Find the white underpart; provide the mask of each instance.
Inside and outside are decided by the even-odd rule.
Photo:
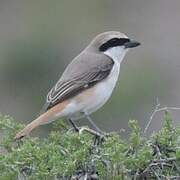
[[[76,101],[75,99],[69,104],[67,106],[64,110],[64,111],[59,114],[56,115],[58,116],[68,116],[72,118],[70,119],[78,119],[82,117],[82,114],[78,112],[85,112],[88,114],[90,114],[96,111],[104,105],[110,97],[112,93],[118,79],[119,74],[120,70],[120,64],[122,61],[127,51],[124,47],[114,47],[104,52],[104,54],[110,57],[114,62],[113,68],[112,69],[108,77],[104,80],[95,85],[95,91],[94,95],[93,95],[82,102],[81,103]]]

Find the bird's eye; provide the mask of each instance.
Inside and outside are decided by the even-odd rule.
[[[131,41],[127,38],[113,38],[109,40],[100,46],[99,50],[103,52],[110,48],[118,46],[123,46],[125,43]]]
[[[119,38],[114,38],[110,40],[109,41],[113,43],[117,43],[119,40]]]

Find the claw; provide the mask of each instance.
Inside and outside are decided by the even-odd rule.
[[[101,133],[92,129],[85,127],[81,127],[79,130],[79,134],[82,134],[83,131],[85,131],[93,135],[95,135],[94,145],[98,145],[102,143],[105,139],[106,134],[105,133]]]
[[[22,132],[17,133],[15,137],[14,136],[14,140],[19,140],[25,137],[26,136],[28,135],[26,134],[25,133],[21,131]]]

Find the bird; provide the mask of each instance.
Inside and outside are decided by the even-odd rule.
[[[74,126],[74,121],[81,118],[87,118],[96,129],[96,130],[100,130],[92,120],[90,117],[90,114],[96,111],[104,105],[108,100],[111,96],[119,77],[121,63],[129,49],[136,47],[140,45],[140,43],[129,38],[124,34],[118,31],[108,31],[99,34],[94,38],[84,50],[72,60],[70,64],[66,68],[57,82],[52,88],[47,95],[46,101],[43,107],[43,111],[36,119],[31,122],[23,129],[15,135],[15,140],[20,139],[30,134],[31,131],[41,125],[47,124],[59,118],[67,118]]]

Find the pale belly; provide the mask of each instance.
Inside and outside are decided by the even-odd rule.
[[[104,80],[100,82],[91,88],[86,90],[78,95],[76,97],[72,98],[71,103],[70,102],[60,115],[61,117],[63,116],[67,116],[73,120],[81,118],[84,116],[82,112],[85,112],[86,114],[90,114],[96,111],[104,105],[111,96],[112,93],[118,79],[119,71],[119,67],[120,69],[118,62],[117,64],[115,63],[113,67],[109,76]]]
[[[118,71],[120,70],[116,69],[119,67],[115,67],[115,69],[112,69],[112,71],[110,75],[104,80],[96,85],[94,91],[95,92],[93,96],[89,98],[87,105],[84,109],[88,114],[90,114],[96,111],[104,105],[108,100],[111,96],[114,88],[118,79]]]

